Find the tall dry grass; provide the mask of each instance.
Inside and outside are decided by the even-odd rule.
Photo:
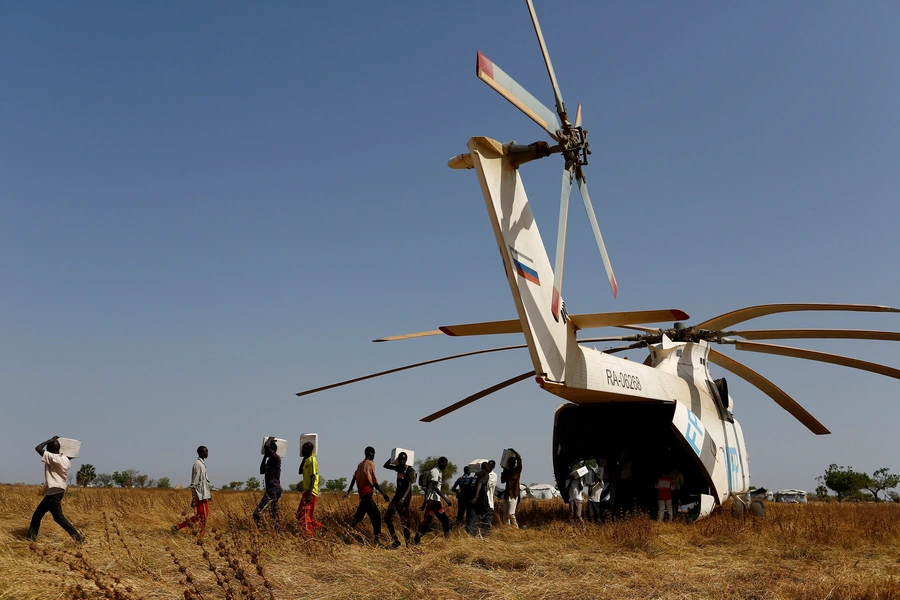
[[[355,508],[355,500],[329,494],[321,496],[316,515],[329,530],[311,539],[299,534],[293,514],[300,496],[286,492],[281,501],[284,535],[257,530],[249,516],[260,495],[247,492],[218,492],[213,497],[207,535],[200,541],[186,529],[174,538],[168,528],[191,512],[187,491],[96,489],[73,489],[63,502],[65,514],[89,538],[86,546],[75,545],[48,516],[36,544],[24,539],[31,513],[41,498],[36,487],[0,486],[0,524],[0,599],[109,598],[263,599],[284,598],[598,598],[883,599],[900,597],[900,504],[812,504],[805,506],[767,504],[767,518],[735,521],[726,510],[691,526],[657,523],[642,515],[620,519],[602,526],[572,527],[560,501],[523,501],[517,513],[523,530],[496,527],[486,540],[475,540],[456,530],[447,540],[436,529],[417,547],[394,550],[371,547],[368,521],[352,532],[345,527]]]

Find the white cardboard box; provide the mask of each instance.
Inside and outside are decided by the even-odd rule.
[[[588,467],[584,466],[582,466],[575,471],[578,477],[580,478],[584,478],[589,472],[589,471]]]
[[[81,442],[77,440],[68,438],[57,438],[60,445],[60,453],[71,459],[77,458],[80,451]]]
[[[397,464],[397,457],[401,452],[405,452],[407,455],[407,466],[415,466],[415,453],[414,451],[398,447],[392,450],[391,455],[391,464]]]
[[[509,449],[504,449],[501,459],[500,464],[501,468],[508,468],[508,460],[516,455]]]
[[[283,439],[275,438],[276,452],[280,458],[284,458],[286,455],[286,451],[287,441]],[[265,454],[264,446],[269,436],[265,436],[262,441],[261,448],[261,454]]]
[[[317,457],[318,445],[318,433],[305,433],[300,435],[299,447],[300,456],[302,456],[302,448],[305,443],[310,442],[313,444],[313,448],[312,455]]]
[[[471,474],[478,474],[481,470],[481,466],[482,462],[488,462],[488,459],[477,459],[470,462],[467,466],[469,466]]]

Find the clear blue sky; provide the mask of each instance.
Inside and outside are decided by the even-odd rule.
[[[256,474],[260,437],[271,434],[291,440],[283,482],[295,482],[299,433],[320,433],[322,477],[350,476],[366,445],[376,446],[379,461],[396,445],[463,463],[514,446],[524,456],[526,483],[551,481],[551,418],[559,400],[526,381],[429,425],[418,418],[531,367],[524,350],[456,361],[303,398],[293,396],[302,389],[427,358],[515,342],[511,339],[427,339],[375,345],[372,338],[456,323],[512,318],[515,314],[474,172],[451,171],[444,165],[474,134],[529,143],[543,132],[474,76],[475,52],[480,49],[550,107],[553,96],[523,2],[383,3],[86,3],[4,3],[0,9],[0,340],[0,482],[39,482],[42,474],[32,446],[54,434],[83,440],[82,458],[104,473],[131,468],[186,484],[196,445],[210,447],[209,472],[215,486]],[[537,7],[565,100],[583,103],[593,151],[587,177],[621,290],[613,300],[581,204],[572,204],[564,297],[572,313],[678,307],[700,320],[747,305],[792,301],[900,304],[896,273],[900,139],[899,5],[890,2],[638,3],[538,3]],[[756,389],[728,376],[750,452],[754,485],[814,489],[814,479],[832,462],[865,470],[900,467],[896,444],[900,381],[824,364],[726,351],[781,386],[835,433],[816,438]],[[560,160],[544,160],[522,170],[550,254],[555,244]],[[900,329],[900,315],[812,314],[764,319],[747,326]],[[900,367],[900,348],[887,342],[813,342],[798,344]]]

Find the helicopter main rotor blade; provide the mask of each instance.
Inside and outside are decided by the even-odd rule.
[[[471,336],[500,334],[523,333],[521,323],[518,319],[446,326],[442,326],[435,330],[384,337],[373,340],[373,342],[385,342],[444,334],[450,336]]]
[[[725,339],[721,343],[733,344],[737,350],[770,354],[811,360],[859,369],[891,377],[900,380],[900,370],[880,364],[823,352],[784,346],[754,342],[744,342]]]
[[[602,236],[593,208],[588,191],[585,178],[579,167],[576,174],[578,188],[582,198],[601,256],[614,297],[617,297],[618,286]]]
[[[296,396],[302,396],[334,388],[369,379],[402,371],[458,358],[515,349],[526,348],[525,344],[510,346],[479,350],[444,357],[421,362],[391,369],[343,381],[296,393]]]
[[[715,350],[710,347],[708,357],[711,362],[729,371],[745,380],[770,397],[780,406],[793,416],[815,434],[819,435],[830,434],[829,430],[825,427],[799,404],[773,383],[758,373],[739,362]]]
[[[505,381],[480,391],[460,401],[442,409],[419,420],[425,422],[431,422],[446,415],[499,390],[535,375],[534,370],[509,379]]]
[[[718,330],[752,319],[771,314],[800,311],[844,311],[867,312],[900,312],[900,309],[878,305],[850,304],[815,303],[786,303],[784,304],[773,304],[753,306],[740,309],[720,315],[697,325],[692,326],[693,329]]]
[[[614,327],[630,328],[652,333],[659,333],[659,328],[635,327],[631,324],[681,321],[689,319],[689,315],[679,309],[661,309],[659,310],[630,311],[568,315],[569,319],[576,331],[591,328]],[[374,342],[393,341],[438,335],[442,334],[450,336],[471,336],[522,333],[521,322],[517,319],[446,326],[441,326],[439,329],[421,332],[382,337],[372,341]]]
[[[477,55],[477,76],[529,117],[546,131],[556,141],[560,141],[557,132],[559,128],[557,115],[545,106],[489,59],[479,51]]]
[[[640,331],[649,334],[661,334],[662,332],[661,328],[648,327],[644,327],[636,325],[617,325],[616,327],[633,330]]]
[[[769,329],[765,330],[733,331],[723,332],[723,335],[739,337],[750,340],[785,339],[849,339],[872,340],[900,341],[900,332],[865,330],[821,329]]]
[[[551,312],[554,319],[558,322],[561,296],[561,290],[563,275],[569,200],[574,176],[573,170],[564,168],[562,175],[557,241],[551,305]]]
[[[533,5],[532,0],[526,0],[531,18],[538,40],[544,60],[551,82],[554,92],[557,112],[560,116],[562,120],[567,121],[566,109],[558,83],[542,33],[542,31]]]
[[[649,323],[683,321],[690,318],[687,313],[679,309],[663,309],[659,310],[632,311],[603,313],[568,315],[576,330],[592,328],[613,327],[621,327],[638,324]],[[656,332],[657,328],[636,328],[640,330]]]
[[[633,349],[637,349],[641,348],[646,347],[647,343],[642,341],[637,343],[626,346],[602,350],[602,353],[612,354]]]
[[[578,103],[577,108],[576,117],[574,125],[575,129],[581,127],[582,119],[582,108],[580,103]]]
[[[611,336],[601,337],[585,338],[576,340],[577,344],[613,341],[641,341],[641,343],[646,343],[642,340],[644,336],[638,335],[634,335],[630,336]]]

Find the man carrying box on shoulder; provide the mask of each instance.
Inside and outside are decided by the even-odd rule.
[[[85,543],[84,538],[66,518],[62,513],[61,502],[67,487],[67,474],[71,464],[68,457],[60,453],[59,436],[55,436],[35,447],[35,451],[39,454],[44,465],[45,489],[44,496],[33,514],[27,536],[28,540],[35,541],[39,531],[41,520],[46,513],[50,512],[55,522],[63,528],[76,542],[81,544]]]

